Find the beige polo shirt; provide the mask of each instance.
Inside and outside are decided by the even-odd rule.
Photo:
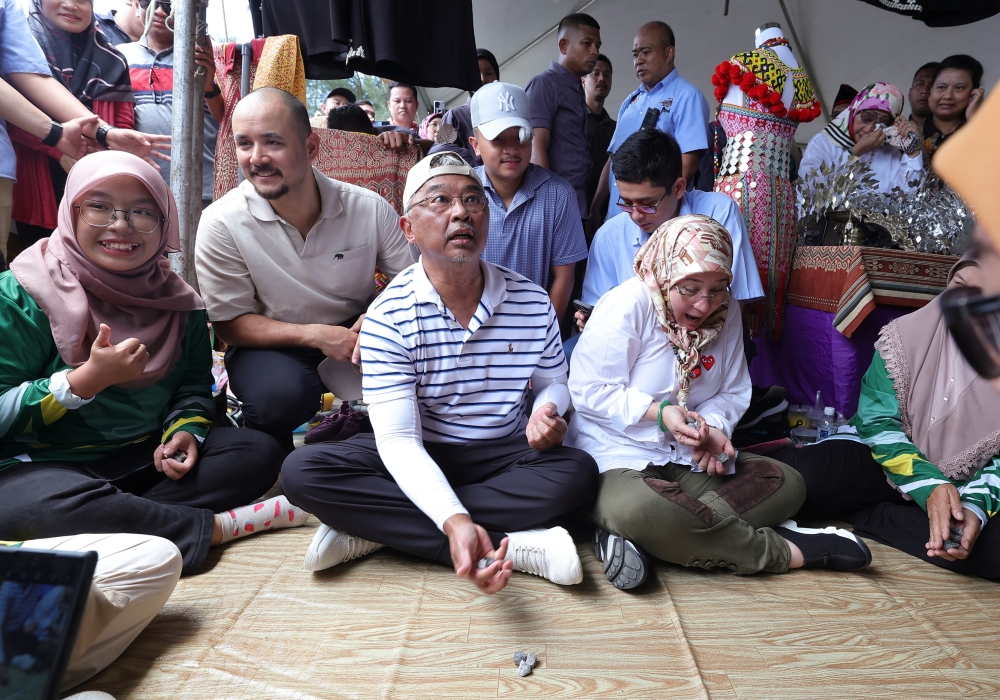
[[[199,286],[211,321],[227,321],[249,312],[284,322],[299,324],[339,324],[365,311],[376,294],[374,274],[376,265],[390,280],[412,263],[409,247],[398,224],[399,215],[380,195],[363,188],[333,180],[314,169],[321,200],[321,216],[304,239],[296,228],[279,217],[266,199],[259,196],[247,180],[208,207],[201,217],[197,237],[195,262]]]

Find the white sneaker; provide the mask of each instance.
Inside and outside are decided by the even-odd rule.
[[[583,579],[582,566],[578,555],[576,546],[568,532],[562,526],[544,530],[535,530],[507,533],[509,539],[506,560],[512,561],[514,570],[540,576],[560,585],[571,585],[580,583]]]
[[[345,532],[339,531],[321,523],[307,551],[303,569],[309,571],[320,571],[337,565],[343,562],[361,557],[381,549],[383,545],[352,536]]]

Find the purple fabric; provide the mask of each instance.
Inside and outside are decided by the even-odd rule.
[[[780,341],[756,340],[758,353],[749,369],[755,386],[779,385],[786,389],[788,403],[814,405],[816,390],[821,391],[824,406],[833,406],[849,418],[856,412],[863,375],[870,366],[874,353],[874,344],[882,327],[891,321],[914,310],[908,307],[878,305],[866,318],[849,339],[833,328],[834,313],[815,310],[787,304],[785,311],[785,325]]]
[[[533,128],[544,128],[550,130],[550,138],[548,147],[549,169],[568,181],[576,191],[581,218],[587,218],[589,205],[585,199],[591,163],[587,133],[587,117],[589,110],[581,80],[560,64],[551,62],[548,70],[531,78],[524,89],[531,103],[531,120]]]

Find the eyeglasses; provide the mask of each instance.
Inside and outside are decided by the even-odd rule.
[[[966,360],[978,374],[987,379],[994,379],[1000,376],[1000,295],[984,296],[979,288],[971,287],[956,287],[941,293],[940,301],[945,320],[952,337],[955,341]]]
[[[894,125],[894,119],[890,116],[883,116],[878,110],[864,110],[859,113],[859,115],[862,121],[865,124],[881,123],[887,127]]]
[[[676,291],[679,296],[687,301],[695,302],[702,299],[707,300],[711,303],[718,301],[721,303],[727,300],[731,293],[730,288],[713,292],[707,295],[699,295],[700,289],[687,287],[682,287],[678,285],[674,285],[670,291]]]
[[[487,200],[485,196],[480,194],[468,194],[457,197],[454,197],[442,194],[436,194],[411,204],[409,211],[418,206],[424,206],[432,212],[436,214],[441,214],[446,212],[451,209],[453,201],[457,199],[461,201],[466,210],[470,213],[480,213],[487,207]]]
[[[82,220],[89,225],[97,227],[107,227],[117,220],[117,212],[123,212],[127,223],[135,231],[141,234],[150,234],[157,230],[165,218],[150,208],[136,207],[125,210],[114,208],[110,203],[94,200],[85,200],[79,205],[73,206],[80,211]]]
[[[164,12],[168,15],[170,15],[172,10],[172,2],[160,1],[156,3],[158,8],[162,8]]]
[[[623,211],[629,213],[635,210],[643,214],[650,215],[655,213],[659,205],[667,195],[666,191],[663,196],[653,205],[645,205],[625,204],[623,199],[619,196],[617,206]]]

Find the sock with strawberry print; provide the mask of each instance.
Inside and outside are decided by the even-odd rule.
[[[300,526],[306,523],[310,515],[289,503],[286,497],[282,495],[257,503],[236,508],[217,514],[222,524],[222,543],[268,530]]]

